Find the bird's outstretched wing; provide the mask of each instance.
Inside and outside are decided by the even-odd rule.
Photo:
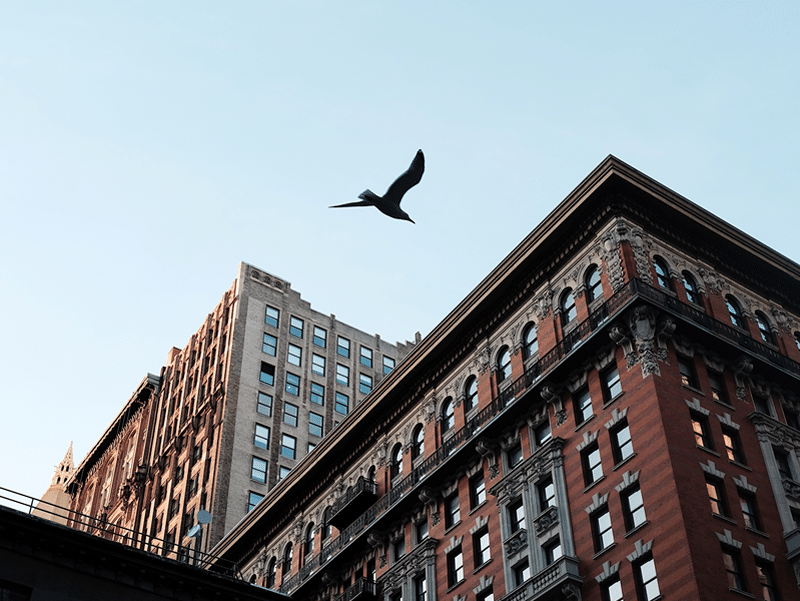
[[[366,206],[371,206],[374,204],[365,200],[361,201],[357,201],[336,205],[329,206],[329,208],[355,207]]]
[[[399,205],[405,193],[412,187],[419,183],[424,172],[424,156],[422,150],[418,150],[408,170],[401,175],[391,184],[383,198],[387,201],[392,202]]]

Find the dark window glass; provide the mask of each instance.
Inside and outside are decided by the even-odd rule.
[[[602,601],[624,601],[621,583],[618,575],[617,576],[603,582],[601,586],[601,597]]]
[[[698,286],[694,277],[687,271],[683,271],[682,275],[684,287],[689,302],[697,305],[702,306],[702,302]]]
[[[599,480],[603,475],[600,453],[597,443],[592,444],[581,452],[585,484],[587,486]]]
[[[602,291],[602,285],[599,271],[596,266],[591,266],[587,272],[585,280],[587,300],[587,304],[603,296]]]
[[[422,424],[418,424],[413,431],[412,440],[412,459],[424,456],[425,451],[424,444],[424,428]]]
[[[517,587],[521,586],[524,583],[531,577],[531,572],[528,559],[526,558],[521,562],[517,564],[512,568],[514,576],[514,586]]]
[[[794,472],[789,454],[784,450],[773,447],[773,450],[778,467],[779,473],[782,479],[794,480]]]
[[[260,379],[261,382],[267,385],[272,386],[274,385],[274,376],[275,370],[274,366],[268,364],[264,362],[261,362]]]
[[[761,337],[764,342],[774,346],[776,342],[775,336],[771,328],[770,323],[766,316],[758,310],[755,314],[756,322],[758,326]]]
[[[669,273],[669,271],[664,260],[659,257],[655,257],[653,264],[656,275],[657,283],[659,287],[669,290],[673,290],[673,283]]]
[[[465,388],[465,401],[464,403],[465,407],[464,411],[467,412],[476,407],[478,402],[477,397],[477,377],[471,376],[467,381]]]
[[[458,522],[460,521],[460,512],[459,499],[457,494],[454,494],[445,499],[445,527],[450,528]]]
[[[634,453],[630,431],[627,420],[622,420],[611,429],[610,434],[612,445],[612,453],[617,464],[631,457]]]
[[[523,334],[523,348],[524,358],[527,359],[537,354],[538,354],[538,341],[536,325],[531,322],[526,328]]]
[[[448,554],[447,559],[448,587],[452,587],[464,579],[463,553],[460,546],[459,546]]]
[[[514,533],[525,527],[525,518],[523,502],[521,498],[517,498],[507,505],[507,511],[509,520],[510,532]]]
[[[390,466],[390,477],[393,478],[401,474],[403,469],[402,464],[403,449],[401,444],[399,442],[394,448],[392,454]]]
[[[712,398],[716,401],[730,406],[730,403],[725,384],[724,378],[722,374],[708,369],[708,376],[711,390]]]
[[[442,432],[446,432],[454,427],[454,406],[452,398],[448,397],[445,401],[443,406],[442,413],[442,424],[441,426]]]
[[[489,539],[489,532],[488,528],[484,528],[473,534],[474,567],[477,568],[489,561],[491,557]]]
[[[691,358],[678,355],[677,358],[678,365],[681,377],[681,381],[682,385],[696,389],[700,388],[699,387],[693,359]]]
[[[706,486],[712,510],[712,513],[725,517],[730,517],[725,496],[724,487],[722,482],[713,478],[707,477],[706,480]]]
[[[773,566],[771,564],[756,560],[756,566],[759,582],[761,596],[758,598],[768,601],[779,601],[779,597],[776,579]]]
[[[741,464],[746,464],[745,456],[743,452],[740,438],[738,432],[734,429],[723,426],[722,430],[723,434],[723,439],[725,446],[728,459]]]
[[[744,319],[741,308],[737,300],[730,295],[726,295],[726,302],[731,322],[734,326],[745,329],[746,325]]]
[[[508,464],[510,469],[515,467],[521,463],[523,459],[522,446],[520,442],[516,442],[511,446],[507,449],[506,453]]]
[[[646,517],[641,490],[639,486],[635,485],[627,488],[621,495],[626,531],[629,532],[645,523]]]
[[[551,478],[548,478],[537,485],[537,491],[539,499],[540,512],[543,512],[550,507],[555,507],[555,488]]]
[[[545,421],[537,426],[534,431],[534,436],[537,447],[541,447],[542,446],[552,439],[552,435],[551,428],[549,421]]]
[[[469,482],[470,496],[470,509],[473,509],[485,502],[486,498],[485,480],[482,471],[470,478]]]
[[[723,561],[727,575],[727,580],[729,588],[731,588],[742,591],[746,590],[745,586],[744,575],[742,567],[741,557],[738,551],[727,547],[722,550]]]
[[[502,382],[511,376],[511,359],[510,352],[508,347],[503,347],[500,352],[498,357],[497,372],[497,382]]]
[[[562,295],[560,303],[561,313],[561,320],[562,326],[566,325],[572,321],[577,317],[577,311],[574,296],[572,290],[568,288]]]
[[[605,506],[590,515],[594,544],[595,552],[599,552],[614,543],[614,539],[610,513],[607,506]]]
[[[593,415],[593,411],[590,394],[588,388],[585,388],[574,394],[574,401],[576,420],[576,424],[581,424],[591,417]]]
[[[761,530],[761,524],[755,496],[751,493],[740,490],[739,493],[740,504],[744,519],[745,526],[757,530]]]
[[[753,397],[754,406],[755,410],[766,415],[773,417],[770,403],[768,398],[760,395],[754,394]]]
[[[545,554],[545,561],[546,565],[550,565],[562,557],[563,552],[559,537],[557,537],[544,545],[543,546]]]
[[[622,391],[619,373],[615,365],[601,372],[601,382],[603,393],[603,397],[606,404],[617,397]]]
[[[710,432],[710,428],[708,418],[707,416],[691,410],[690,416],[696,444],[701,447],[708,449],[713,450],[713,443]]]

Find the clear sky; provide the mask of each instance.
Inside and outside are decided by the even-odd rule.
[[[241,260],[289,280],[316,309],[394,342],[427,333],[608,154],[615,155],[796,261],[800,258],[798,216],[800,113],[800,2],[520,2],[416,1],[262,2],[1,2],[0,15],[0,284],[3,321],[0,360],[0,485],[39,497],[72,440],[80,462],[147,372],[158,373],[171,346],[183,347],[234,280]],[[373,208],[328,209],[328,205],[352,201],[368,186],[379,194],[407,167],[419,147],[426,154],[426,174],[402,203],[416,224],[388,219]]]

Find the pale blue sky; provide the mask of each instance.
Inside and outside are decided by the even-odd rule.
[[[394,342],[429,332],[513,247],[609,153],[617,156],[795,260],[800,259],[797,225],[800,70],[800,5],[796,2],[526,2],[134,2],[0,2],[0,278],[5,326],[0,354],[0,485],[40,496],[72,439],[79,462],[148,371],[157,374],[171,346],[183,347],[230,285],[242,260],[288,280],[318,310]],[[381,194],[420,149],[426,153],[426,174],[402,203],[417,225],[386,218],[373,209],[327,209],[328,205],[352,201],[367,187]]]

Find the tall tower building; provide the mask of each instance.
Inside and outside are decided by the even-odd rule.
[[[201,508],[211,513],[213,521],[203,528],[202,548],[209,548],[237,523],[352,411],[413,347],[413,343],[392,344],[313,309],[288,282],[242,262],[233,285],[183,348],[172,348],[158,376],[148,375],[89,455],[76,470],[67,490],[73,495],[72,510],[90,518],[74,516],[74,526],[105,532],[121,541],[142,545],[143,537],[161,539],[154,546],[164,554],[183,553],[192,545],[187,536]],[[123,528],[136,530],[134,542]]]
[[[72,443],[71,443],[63,459],[56,468],[49,487],[42,497],[36,508],[32,511],[32,515],[50,520],[63,525],[67,523],[68,510],[64,509],[70,506],[70,497],[66,490],[67,481],[72,475],[74,469]]]
[[[614,157],[608,157],[505,258],[326,439],[215,547],[214,554],[241,567],[246,577],[302,601],[561,601],[797,599],[800,572],[800,266]]]

